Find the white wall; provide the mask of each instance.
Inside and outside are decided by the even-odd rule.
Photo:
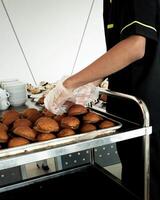
[[[29,82],[34,83],[32,77],[24,59],[24,58],[17,42],[14,34],[12,30],[8,20],[1,3],[0,4],[0,80],[4,79],[17,78],[17,76],[20,80]]]
[[[37,83],[43,80],[47,81],[54,82],[63,76],[63,75],[70,74],[81,69],[93,61],[105,51],[105,47],[102,16],[102,0],[95,0],[95,2],[80,50],[78,58],[75,67],[74,64],[75,60],[89,12],[92,4],[92,0],[3,0],[4,3],[20,43],[25,54],[23,55],[15,37],[1,3],[0,6],[0,22],[2,21],[0,28],[2,35],[0,38],[0,42],[2,46],[0,44],[0,66],[1,72],[0,79],[17,77],[25,81],[33,83],[33,79],[27,65],[24,55],[25,55],[34,77]],[[12,66],[14,73],[7,73]]]

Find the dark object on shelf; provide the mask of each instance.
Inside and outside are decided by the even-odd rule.
[[[38,194],[39,200],[44,199],[48,197],[61,199],[65,197],[65,199],[77,199],[81,198],[86,199],[86,197],[93,198],[93,199],[98,196],[102,198],[103,196],[108,200],[115,200],[119,199],[130,200],[139,200],[137,197],[120,184],[119,180],[117,179],[108,172],[101,167],[97,166],[87,165],[89,166],[83,166],[78,168],[60,172],[51,178],[42,182],[30,185],[23,188],[18,189],[0,194],[0,200],[21,200],[23,195],[26,199],[33,197]]]

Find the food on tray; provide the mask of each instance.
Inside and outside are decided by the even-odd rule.
[[[68,115],[73,116],[80,115],[84,114],[88,112],[88,109],[82,105],[78,104],[75,104],[71,106],[68,111]]]
[[[44,91],[50,90],[55,87],[55,84],[53,83],[43,82],[39,82],[41,83],[37,86],[33,86],[32,84],[27,84],[27,91],[31,93],[32,94],[38,94]]]
[[[42,112],[44,116],[49,117],[54,117],[55,115],[51,112],[45,108],[44,108]]]
[[[23,113],[23,117],[28,119],[29,120],[34,123],[38,118],[42,117],[42,113],[37,110],[38,109],[32,108],[28,108],[24,110]]]
[[[32,126],[32,122],[30,120],[23,118],[25,119],[18,119],[15,121],[14,121],[13,125],[13,129],[14,129],[20,126],[27,126],[31,127]]]
[[[36,131],[29,127],[25,126],[20,126],[22,127],[18,127],[13,130],[14,134],[19,136],[23,137],[32,141],[36,141],[35,140],[37,134]]]
[[[103,129],[108,128],[115,126],[114,122],[113,122],[109,120],[105,120],[103,121],[99,124],[99,128]]]
[[[65,113],[61,115],[58,115],[54,116],[54,119],[59,123],[61,123],[61,120],[68,115],[65,114]]]
[[[68,116],[64,117],[61,121],[61,127],[64,128],[78,129],[78,128],[80,124],[80,122],[78,118],[71,116]]]
[[[39,118],[35,123],[35,125],[34,129],[40,132],[47,132],[47,133],[51,132],[55,132],[59,131],[59,125],[57,121],[48,117],[43,117]]]
[[[40,133],[39,135],[38,133],[37,140],[38,141],[45,141],[53,139],[57,138],[56,137],[54,134],[50,133]]]
[[[69,128],[64,128],[66,129],[62,129],[57,135],[58,138],[64,137],[68,136],[75,135],[75,131]]]
[[[0,129],[0,143],[6,143],[7,142],[9,137],[6,130],[2,127]]]
[[[18,111],[13,110],[9,110],[5,112],[4,111],[2,118],[2,122],[8,126],[9,125],[10,125],[16,120],[20,117],[20,113],[16,112]]]
[[[8,127],[4,124],[0,122],[0,129],[4,129],[6,132],[8,129]]]
[[[8,144],[9,149],[11,147],[15,147],[25,145],[30,143],[30,141],[25,138],[19,137],[13,137],[15,138],[11,138],[8,143]]]
[[[82,133],[94,131],[97,129],[95,125],[94,124],[86,123],[88,124],[83,124],[80,129],[81,134]]]
[[[102,121],[103,119],[101,116],[95,113],[91,112],[88,113],[83,116],[83,119],[84,123],[96,123]]]

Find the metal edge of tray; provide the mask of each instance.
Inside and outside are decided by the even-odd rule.
[[[62,146],[70,144],[77,143],[82,141],[89,140],[93,139],[97,137],[100,137],[112,134],[116,132],[116,130],[117,130],[122,127],[122,125],[121,123],[106,116],[101,114],[98,114],[103,117],[105,117],[104,118],[114,122],[115,124],[115,126],[109,128],[101,129],[89,132],[77,134],[72,136],[69,136],[61,138],[57,138],[50,140],[41,142],[37,142],[25,145],[22,146],[9,148],[0,150],[0,159],[4,157],[15,156],[15,155],[24,154],[30,153],[38,151],[41,151]],[[94,110],[93,112],[95,112]]]

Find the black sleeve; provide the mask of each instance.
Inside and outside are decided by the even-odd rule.
[[[156,29],[157,23],[156,25],[157,11],[158,8],[157,3],[159,1],[155,0],[124,0],[121,11],[121,17],[120,32],[122,39],[134,34],[137,35],[142,35],[150,39],[157,40],[157,27]]]

